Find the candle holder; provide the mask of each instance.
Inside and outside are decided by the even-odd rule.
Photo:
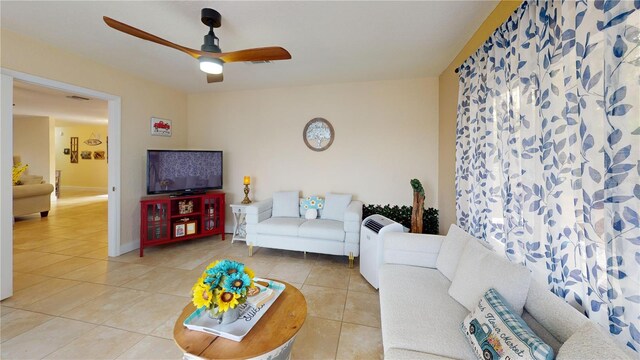
[[[241,203],[244,204],[249,204],[252,202],[249,198],[248,195],[250,191],[249,186],[249,184],[245,184],[244,187],[244,191],[245,197],[242,201]]]

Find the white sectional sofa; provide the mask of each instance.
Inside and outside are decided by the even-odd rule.
[[[500,256],[491,250],[478,245],[479,241],[453,224],[447,236],[394,233],[386,234],[384,240],[384,262],[380,269],[380,300],[383,344],[385,359],[475,359],[476,355],[460,327],[470,311],[467,306],[455,300],[450,294],[455,293],[453,283],[463,281],[456,291],[468,291],[471,295],[460,298],[463,303],[478,303],[480,296],[471,294],[473,289],[487,291],[483,287],[492,287],[521,303],[521,317],[539,338],[552,347],[558,359],[635,359],[639,356],[631,350],[617,345],[605,331],[535,280],[529,279],[503,283],[501,277],[508,278],[522,270],[516,268],[508,269],[503,266],[525,267],[515,264],[505,264]],[[483,265],[474,270],[478,273],[489,273],[490,277],[479,280],[470,271],[475,269],[460,270],[468,265],[459,263],[467,246],[476,246],[474,257],[481,258]],[[524,274],[530,278],[528,270]],[[462,272],[465,278],[460,278]]]
[[[309,252],[323,254],[348,256],[352,267],[354,257],[359,256],[359,249],[360,227],[362,219],[362,202],[355,200],[350,201],[343,214],[342,221],[322,218],[323,210],[319,211],[319,218],[311,219],[305,219],[304,210],[301,205],[293,216],[273,216],[273,199],[266,200],[254,203],[247,207],[246,214],[247,244],[250,248],[250,256],[254,246],[268,248]],[[296,195],[296,209],[298,209],[299,200]]]

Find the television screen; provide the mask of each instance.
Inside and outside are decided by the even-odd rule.
[[[194,192],[216,189],[222,189],[223,151],[170,150],[147,150],[147,194]]]

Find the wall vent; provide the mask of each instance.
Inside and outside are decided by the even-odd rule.
[[[65,97],[71,99],[75,100],[88,101],[92,99],[84,97],[80,96],[74,95],[69,95]]]

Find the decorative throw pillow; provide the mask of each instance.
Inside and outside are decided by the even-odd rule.
[[[448,292],[451,297],[471,311],[475,308],[479,300],[488,289],[495,288],[502,294],[516,314],[521,315],[527,296],[531,279],[529,271],[524,265],[513,263],[481,245],[479,240],[471,240],[466,244]]]
[[[23,165],[20,163],[18,163],[13,165],[12,172],[12,179],[13,185],[17,185],[21,184],[20,178],[24,171],[28,168],[28,164]]]
[[[287,192],[277,192],[273,194],[272,217],[290,217],[299,218],[298,199],[298,191],[289,191]]]
[[[552,360],[554,355],[552,348],[541,340],[518,315],[513,312],[499,292],[492,288],[484,294],[476,307],[462,322],[461,329],[479,359],[491,360],[496,359],[521,359]]]
[[[325,201],[323,198],[316,196],[308,196],[308,197],[301,199],[300,200],[301,205],[305,211],[309,209],[323,209]]]
[[[577,359],[584,360],[595,360],[599,359],[616,360],[631,360],[631,358],[625,354],[623,350],[616,345],[608,334],[604,334],[593,321],[586,321],[561,347],[558,353],[557,360],[573,360]]]
[[[477,239],[453,223],[451,225],[443,242],[436,261],[436,268],[446,277],[452,281],[457,268],[458,262],[466,245],[469,240],[475,240]]]
[[[309,220],[314,219],[316,219],[318,215],[318,210],[314,208],[310,209],[307,209],[305,213],[305,219]]]
[[[325,200],[325,205],[320,218],[330,220],[344,221],[344,215],[346,210],[352,199],[352,195],[348,194],[339,194],[327,193]]]

